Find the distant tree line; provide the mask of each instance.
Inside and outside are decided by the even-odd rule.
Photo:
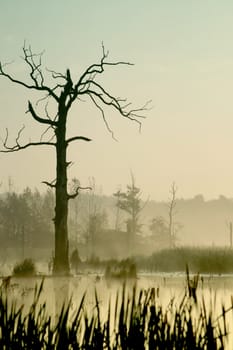
[[[51,220],[54,206],[54,197],[52,191],[48,190],[43,196],[38,190],[33,191],[28,187],[21,193],[17,193],[13,191],[10,191],[1,195],[0,200],[0,236],[1,248],[8,247],[21,247],[22,251],[23,251],[25,247],[34,247],[41,248],[51,246],[54,239],[53,236],[53,224]]]
[[[155,215],[146,223],[141,214],[148,203],[141,199],[141,189],[136,186],[134,178],[132,174],[130,184],[126,186],[125,190],[119,190],[110,197],[102,196],[96,187],[94,179],[90,181],[90,191],[81,194],[70,203],[68,220],[70,248],[70,258],[75,250],[82,248],[82,256],[88,259],[94,259],[101,256],[101,252],[105,251],[105,244],[108,244],[115,248],[114,252],[120,251],[123,245],[124,256],[129,256],[134,255],[136,251],[140,250],[139,246],[145,243],[151,245],[151,241],[157,244],[158,248],[161,243],[167,247],[170,246],[170,231],[171,223],[168,219],[172,217],[171,212],[167,210],[167,220],[163,216]],[[30,252],[30,248],[50,250],[48,254],[51,258],[54,253],[54,244],[53,217],[54,212],[55,198],[53,190],[49,189],[44,193],[40,193],[37,189],[33,190],[27,187],[21,194],[14,191],[14,186],[9,186],[9,191],[0,194],[0,250],[6,248],[17,248],[23,258],[25,257],[25,251]],[[70,185],[71,189],[79,183],[77,179],[72,179]],[[142,235],[146,231],[150,236],[150,242]],[[175,205],[175,196],[173,199]]]

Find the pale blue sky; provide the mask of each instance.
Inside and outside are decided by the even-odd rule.
[[[112,92],[118,96],[127,97],[137,106],[152,98],[153,109],[147,112],[140,135],[136,126],[109,111],[107,115],[119,142],[114,142],[106,130],[98,112],[88,104],[77,104],[72,110],[70,127],[71,133],[82,133],[92,138],[93,142],[89,144],[77,144],[70,149],[69,158],[75,162],[69,175],[78,177],[84,185],[88,182],[88,178],[94,176],[97,184],[109,195],[120,185],[125,186],[130,177],[130,169],[134,172],[137,183],[142,189],[145,199],[149,194],[152,199],[167,199],[170,185],[175,180],[179,189],[178,196],[187,198],[202,192],[206,198],[216,197],[220,194],[233,197],[233,2],[229,0],[155,0],[81,1],[77,0],[57,1],[0,0],[1,7],[0,20],[0,57],[2,61],[15,61],[7,68],[22,79],[25,73],[23,61],[19,58],[24,39],[38,52],[45,50],[43,61],[46,67],[63,72],[68,66],[76,78],[90,64],[101,58],[101,41],[110,52],[109,59],[130,61],[136,64],[132,67],[118,67],[108,71],[101,81]],[[40,187],[40,181],[52,179],[54,174],[54,155],[43,148],[10,155],[0,155],[1,173],[0,178],[7,184],[7,177],[11,176],[19,190],[25,186]],[[36,100],[37,97],[0,79],[1,95],[0,134],[4,136],[4,129],[7,125],[13,136],[23,123],[27,126],[26,135],[36,138],[41,131],[25,112],[28,98]]]

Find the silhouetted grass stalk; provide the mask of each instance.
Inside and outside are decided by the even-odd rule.
[[[233,309],[232,305],[227,311],[223,305],[221,315],[214,320],[212,310],[208,312],[203,299],[200,303],[196,296],[197,280],[190,294],[189,284],[180,302],[172,299],[167,307],[163,307],[159,302],[158,291],[154,288],[137,291],[135,286],[131,291],[126,292],[125,284],[117,295],[114,303],[109,303],[107,315],[102,317],[98,296],[95,291],[95,307],[90,312],[85,306],[85,294],[81,300],[79,306],[72,315],[71,301],[62,308],[56,320],[47,314],[46,303],[40,304],[39,298],[43,288],[43,283],[35,290],[33,302],[26,315],[23,311],[23,307],[17,307],[15,302],[10,303],[6,294],[2,289],[0,296],[0,349],[106,349],[112,350],[119,349],[205,349],[209,350],[224,349],[227,336],[226,313]],[[190,285],[191,280],[187,269],[187,280]]]

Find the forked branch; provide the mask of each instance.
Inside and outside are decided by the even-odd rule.
[[[144,112],[149,111],[149,105],[151,101],[146,102],[141,108],[132,108],[132,104],[121,98],[115,96],[105,89],[102,84],[97,81],[98,76],[103,73],[107,67],[113,66],[124,65],[131,66],[132,64],[128,62],[120,61],[113,62],[107,61],[108,55],[108,51],[106,52],[102,43],[102,56],[99,62],[89,66],[79,78],[76,83],[72,81],[71,73],[68,68],[64,74],[51,70],[46,69],[52,76],[56,83],[53,87],[48,87],[45,83],[42,67],[42,58],[43,52],[38,54],[33,53],[30,46],[26,47],[24,42],[23,51],[23,59],[30,70],[30,75],[31,85],[23,81],[16,79],[5,71],[5,66],[0,61],[0,75],[4,76],[11,81],[27,88],[47,92],[39,101],[43,101],[51,96],[57,104],[57,113],[55,118],[50,117],[47,109],[48,103],[45,106],[45,116],[39,116],[30,101],[28,101],[28,111],[34,120],[42,124],[49,125],[45,132],[51,128],[53,129],[55,135],[55,129],[59,127],[60,118],[59,114],[61,110],[67,115],[70,108],[75,100],[81,100],[82,96],[88,97],[100,112],[107,129],[111,134],[114,139],[114,134],[108,121],[107,121],[105,108],[108,107],[116,111],[123,117],[135,122],[139,125],[139,131],[141,128],[141,120],[145,118]],[[35,142],[24,145],[19,144],[20,131],[16,140],[16,145],[12,147],[7,146],[8,132],[4,144],[5,148],[5,152],[10,152],[36,145],[56,145],[51,142]],[[66,139],[66,147],[75,140],[91,141],[91,139],[83,136],[76,136]],[[56,88],[60,91],[55,93]]]
[[[59,96],[55,94],[56,86],[52,88],[49,87],[44,84],[44,77],[42,69],[42,63],[41,59],[42,59],[43,52],[39,54],[33,54],[30,46],[27,48],[24,42],[23,51],[23,59],[29,67],[30,71],[31,84],[25,82],[17,79],[7,72],[5,71],[5,67],[9,64],[4,64],[0,61],[0,75],[1,75],[5,77],[9,80],[14,83],[22,86],[28,89],[29,89],[47,92],[48,96],[52,96],[58,103],[59,99]]]
[[[74,192],[75,193],[69,194],[67,194],[68,200],[76,198],[79,194],[79,191],[82,190],[92,190],[92,188],[88,186],[89,187],[84,187],[78,186]]]
[[[9,153],[14,152],[28,148],[32,146],[39,146],[43,145],[48,146],[56,146],[56,144],[51,142],[41,142],[43,141],[35,142],[29,142],[23,145],[19,143],[19,140],[23,131],[25,127],[24,125],[18,132],[15,141],[15,145],[13,146],[9,146],[8,141],[9,136],[8,129],[6,129],[6,136],[3,142],[4,149],[0,150],[1,153]]]
[[[28,112],[30,112],[33,118],[38,122],[43,124],[47,124],[53,126],[57,126],[58,122],[54,120],[47,118],[49,119],[39,117],[36,113],[30,101],[28,101]]]
[[[114,139],[114,135],[112,130],[106,119],[104,108],[107,106],[114,109],[122,116],[130,120],[135,122],[139,125],[139,129],[141,129],[141,119],[145,118],[144,112],[149,110],[149,105],[151,101],[146,102],[142,107],[138,108],[131,108],[132,104],[125,99],[120,98],[114,96],[105,89],[100,83],[96,81],[97,76],[104,72],[107,66],[126,65],[133,65],[130,63],[122,61],[114,62],[107,62],[108,52],[106,53],[103,44],[101,49],[103,50],[102,57],[99,64],[94,64],[89,66],[81,76],[77,83],[74,86],[70,95],[70,98],[67,104],[67,108],[68,110],[76,98],[77,100],[82,96],[88,96],[94,104],[100,111],[106,127],[111,134]]]
[[[42,183],[47,185],[48,187],[52,188],[56,188],[56,179],[50,182],[46,181],[42,181]]]
[[[6,63],[4,66],[0,61],[0,75],[4,76],[11,81],[27,88],[46,92],[46,96],[39,100],[42,100],[52,96],[58,105],[58,111],[61,106],[65,109],[67,114],[75,99],[80,100],[83,95],[89,97],[94,104],[100,111],[107,130],[111,133],[112,137],[114,138],[113,132],[106,118],[105,111],[105,107],[109,107],[114,109],[122,116],[138,124],[141,130],[141,119],[145,118],[144,112],[148,111],[151,100],[139,108],[131,108],[132,104],[127,102],[127,100],[114,96],[97,81],[98,76],[103,73],[107,67],[122,65],[130,66],[134,64],[128,62],[120,61],[113,62],[107,61],[108,57],[108,51],[106,52],[103,43],[102,46],[102,56],[99,63],[95,63],[89,66],[79,78],[76,83],[72,81],[71,74],[68,68],[64,74],[48,69],[46,70],[51,74],[53,79],[56,80],[56,84],[52,87],[46,86],[42,66],[42,58],[43,52],[38,54],[33,53],[30,46],[26,47],[24,42],[23,51],[23,58],[30,70],[30,76],[31,84],[17,79],[5,71]],[[28,110],[33,118],[38,122],[56,127],[58,123],[57,119],[49,118],[47,112],[45,117],[38,116],[35,110],[30,102],[28,102]],[[77,140],[80,139],[87,141],[87,139],[77,137]]]

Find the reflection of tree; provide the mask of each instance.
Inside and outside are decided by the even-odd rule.
[[[54,296],[55,314],[55,318],[57,319],[61,313],[61,310],[63,306],[67,306],[69,301],[69,289],[70,279],[66,277],[62,278],[63,277],[56,278],[56,277],[52,279],[53,283]]]

